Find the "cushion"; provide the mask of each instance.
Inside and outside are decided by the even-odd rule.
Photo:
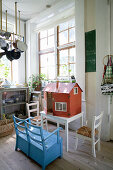
[[[41,120],[41,116],[36,116],[32,119],[31,120],[36,122],[38,121],[39,123]],[[43,117],[43,120],[47,119],[45,118],[47,117]]]
[[[91,138],[92,130],[92,129],[86,126],[83,126],[77,130],[77,133],[84,136],[89,137]],[[99,134],[98,133],[98,130],[95,129],[95,135]]]

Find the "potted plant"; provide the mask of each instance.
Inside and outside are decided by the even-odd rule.
[[[34,90],[39,91],[41,90],[42,80],[46,80],[46,78],[45,74],[38,74],[36,75],[32,74],[29,78],[29,82],[28,82],[30,90],[30,91]]]

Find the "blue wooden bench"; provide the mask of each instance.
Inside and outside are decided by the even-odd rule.
[[[62,139],[59,135],[59,130],[62,128],[58,128],[52,132],[49,132],[35,125],[32,125],[30,121],[30,118],[24,120],[22,119],[16,118],[18,117],[13,116],[14,123],[16,134],[16,143],[15,150],[19,149],[21,150],[28,156],[34,160],[41,165],[43,170],[45,170],[45,167],[54,160],[59,157],[61,158],[63,153],[62,152]],[[57,135],[54,134],[57,133]]]

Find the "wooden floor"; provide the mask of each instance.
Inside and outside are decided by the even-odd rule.
[[[65,138],[64,131],[63,129],[60,133],[60,134],[63,138],[63,158],[61,159],[59,158],[57,159],[49,165],[47,166],[46,170],[113,170],[113,142],[101,142],[101,151],[97,153],[97,157],[95,158],[92,157],[91,152],[91,146],[89,142],[87,141],[84,142],[84,143],[81,141],[79,141],[79,143],[77,151],[75,151],[74,146],[75,146],[74,131],[70,131],[69,134],[69,152],[66,152],[65,149]],[[41,170],[41,166],[33,161],[20,151],[16,151],[14,150],[15,146],[15,137],[16,139],[15,131],[12,135],[2,138],[0,138],[0,170]],[[49,131],[55,130],[56,126],[49,124]]]

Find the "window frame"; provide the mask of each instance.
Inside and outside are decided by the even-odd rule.
[[[74,87],[74,95],[78,94],[78,87]]]
[[[55,102],[55,111],[66,112],[67,112],[67,102]],[[61,104],[62,106],[62,110],[58,110],[56,107],[56,104]],[[66,110],[63,110],[63,106],[65,103],[66,107]]]

